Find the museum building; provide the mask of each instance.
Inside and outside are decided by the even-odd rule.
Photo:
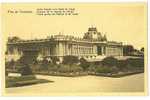
[[[104,35],[100,32],[98,32],[96,27],[90,27],[86,33],[85,32],[83,38],[79,38],[74,36],[64,35],[60,34],[56,35],[50,35],[52,36],[45,38],[47,39],[38,39],[30,40],[14,39],[9,40],[8,38],[7,47],[7,59],[8,57],[10,61],[12,59],[16,59],[16,60],[23,55],[29,55],[29,56],[33,55],[37,55],[37,59],[48,58],[54,56],[58,57],[61,61],[63,57],[69,55],[76,56],[80,58],[82,57],[91,59],[96,57],[99,56],[123,56],[123,46],[122,42],[108,41],[106,35]]]

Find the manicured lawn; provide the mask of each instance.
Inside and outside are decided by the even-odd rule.
[[[41,83],[54,82],[52,81],[51,81],[43,79],[36,79],[36,77],[32,75],[29,75],[25,76],[17,77],[13,77],[7,76],[6,79],[6,88],[11,87],[17,87],[22,86],[36,84]]]

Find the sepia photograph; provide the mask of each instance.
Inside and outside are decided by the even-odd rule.
[[[145,2],[133,3],[2,3],[2,23],[3,45],[3,56],[2,75],[3,95],[8,96],[90,96],[113,95],[147,95],[147,29],[147,3]]]

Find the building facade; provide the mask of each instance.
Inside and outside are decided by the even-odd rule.
[[[123,56],[123,47],[122,42],[120,42],[108,41],[106,35],[102,35],[100,31],[99,33],[95,27],[92,27],[87,30],[89,31],[85,33],[83,37],[84,38],[79,38],[72,36],[64,35],[60,35],[62,34],[52,36],[45,39],[24,40],[18,39],[12,39],[8,40],[7,45],[7,57],[10,59],[14,58],[18,59],[20,56],[25,55],[37,55],[37,59],[44,58],[48,58],[54,56],[59,57],[61,60],[63,56],[71,55],[74,56],[90,58],[94,58],[98,56]]]

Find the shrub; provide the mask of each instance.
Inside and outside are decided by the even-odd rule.
[[[83,71],[83,68],[78,65],[74,64],[70,66],[70,71],[73,72],[79,72]]]
[[[61,64],[58,70],[60,72],[67,73],[65,72],[70,72],[70,70],[71,70],[69,65],[67,65]]]
[[[8,72],[9,71],[5,70],[5,76],[8,76]]]
[[[54,56],[52,58],[51,56],[52,63],[55,64],[59,61],[58,57]]]
[[[126,68],[127,64],[128,64],[126,60],[120,60],[119,62],[118,60],[117,67],[119,70],[124,70]]]
[[[6,68],[10,69],[14,69],[13,68],[15,64],[15,61],[13,59],[9,62],[6,62],[5,64]]]
[[[99,67],[94,64],[90,64],[88,68],[88,71],[95,72],[96,71],[96,67]]]
[[[96,70],[96,72],[101,73],[111,73],[112,71],[112,69],[108,67],[97,67]]]
[[[52,71],[56,72],[58,69],[60,65],[55,65],[57,64],[50,63],[48,66],[48,71]]]
[[[63,64],[62,63],[58,69],[59,72],[67,73],[70,72],[81,72],[83,70],[82,67],[78,66],[79,65],[74,64],[70,66],[71,65],[68,65],[64,64],[66,65]]]
[[[33,64],[29,67],[34,71],[38,71],[41,70],[41,65],[39,64]]]
[[[48,69],[51,64],[47,59],[43,59],[39,65],[40,65],[40,70],[47,70],[48,72]]]
[[[25,75],[32,75],[33,74],[31,69],[29,65],[28,64],[24,64],[24,65],[21,66],[23,67],[20,67],[19,72],[22,73],[20,74],[24,76]]]
[[[36,77],[33,75],[25,75],[27,76],[15,77],[9,77],[11,76],[7,77],[6,78],[6,85],[4,86],[9,87],[13,87],[27,85],[32,84],[33,80],[35,83]],[[22,84],[22,83],[26,83],[27,84]],[[20,83],[20,84],[19,85],[19,83]]]
[[[89,61],[88,63],[84,58],[81,58],[80,61],[80,66],[84,69],[82,70],[87,70],[90,65]]]
[[[119,68],[115,66],[114,66],[112,67],[111,68],[111,73],[118,73],[119,72]]]
[[[113,66],[117,66],[118,60],[116,58],[112,57],[107,57],[102,60],[102,64],[108,66],[112,67]]]
[[[130,58],[126,60],[129,65],[130,63],[130,66],[135,67],[144,67],[144,59],[142,58],[136,59]]]
[[[119,70],[126,71],[139,69],[143,69],[144,67],[144,59],[142,58],[129,58],[125,60],[118,61],[117,66],[118,69],[119,67]]]
[[[69,64],[69,65],[78,63],[79,61],[78,57],[76,56],[64,56],[63,59],[63,64]]]

